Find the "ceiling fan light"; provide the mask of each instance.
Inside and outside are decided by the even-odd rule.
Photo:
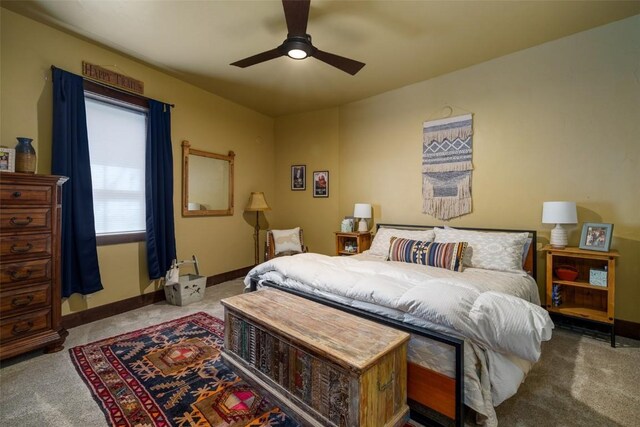
[[[287,54],[290,58],[300,60],[298,59],[303,59],[307,57],[307,52],[301,49],[293,48],[295,49],[290,49],[287,53]]]

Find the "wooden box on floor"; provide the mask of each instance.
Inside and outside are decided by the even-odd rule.
[[[408,418],[408,407],[406,403],[407,364],[406,357],[409,334],[372,322],[278,290],[267,289],[221,300],[225,310],[225,341],[223,357],[239,375],[268,392],[275,401],[289,410],[291,415],[304,425],[325,426],[401,426]]]

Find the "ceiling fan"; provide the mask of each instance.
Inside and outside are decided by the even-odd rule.
[[[320,50],[313,46],[310,35],[306,33],[310,4],[310,0],[282,0],[288,31],[287,38],[281,45],[275,48],[246,58],[232,63],[232,65],[244,68],[282,56],[288,56],[291,58],[299,60],[309,57],[313,57],[354,76],[365,64],[361,62]]]

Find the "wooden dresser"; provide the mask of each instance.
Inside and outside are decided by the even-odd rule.
[[[46,352],[60,351],[68,332],[61,327],[60,241],[61,217],[61,190],[67,177],[1,172],[0,178],[0,360],[44,347]]]
[[[406,357],[409,334],[396,330],[278,290],[266,289],[221,300],[225,308],[225,342],[222,357],[243,378],[266,390],[270,398],[286,409],[299,422],[306,426],[377,427],[403,426],[408,417],[408,407],[406,403],[407,365]]]

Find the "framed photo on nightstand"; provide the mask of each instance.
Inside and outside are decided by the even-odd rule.
[[[601,223],[585,223],[583,226],[579,248],[581,249],[605,252],[609,252],[612,236],[613,224]]]

